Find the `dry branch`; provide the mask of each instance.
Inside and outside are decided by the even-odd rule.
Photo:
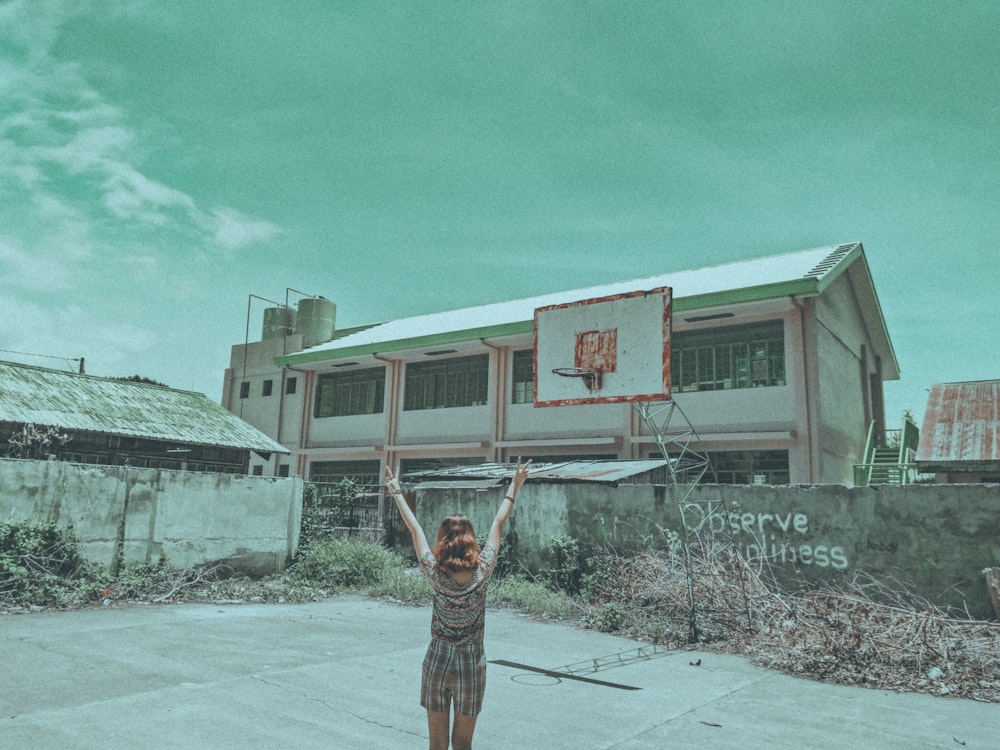
[[[841,587],[789,593],[779,587],[766,564],[758,560],[749,563],[726,546],[701,540],[691,546],[691,580],[678,550],[649,550],[624,556],[607,550],[602,559],[608,573],[603,587],[595,593],[595,605],[614,601],[632,613],[630,634],[685,646],[689,608],[687,598],[689,586],[694,592],[701,645],[747,655],[760,665],[797,675],[841,683],[1000,702],[1000,624],[958,617],[908,593],[898,582],[859,574]]]

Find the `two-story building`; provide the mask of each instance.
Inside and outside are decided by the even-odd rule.
[[[377,484],[386,464],[408,471],[528,457],[547,462],[583,458],[639,459],[658,456],[656,441],[628,402],[539,408],[532,403],[534,310],[541,307],[661,287],[672,288],[671,381],[673,399],[697,431],[696,449],[710,457],[716,479],[724,483],[852,483],[854,464],[862,460],[869,425],[884,435],[883,381],[899,379],[898,366],[862,244],[850,243],[702,268],[671,272],[564,292],[400,319],[347,330],[335,330],[336,307],[325,298],[302,299],[296,311],[282,306],[266,310],[261,341],[234,345],[224,384],[223,405],[288,448],[291,456],[274,455],[257,470],[269,475],[300,474],[313,481],[335,481],[347,477]]]

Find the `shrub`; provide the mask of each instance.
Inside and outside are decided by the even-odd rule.
[[[81,583],[86,582],[90,569],[81,556],[72,532],[59,529],[53,524],[34,526],[27,524],[11,524],[0,522],[0,599],[34,605],[67,604],[78,598]]]
[[[294,578],[339,589],[368,587],[382,584],[394,571],[405,567],[405,562],[399,555],[374,543],[351,539],[320,542],[308,545],[300,554],[289,573]]]
[[[547,547],[547,560],[550,566],[543,572],[553,588],[574,595],[580,592],[583,575],[579,543],[576,538],[565,535],[559,535],[552,538]]]
[[[57,454],[63,446],[72,439],[70,435],[59,431],[55,426],[36,426],[30,422],[22,426],[21,430],[11,435],[8,441],[8,455],[13,458],[34,459],[43,459],[52,454]]]
[[[590,622],[603,632],[616,632],[622,629],[627,623],[629,618],[627,610],[621,605],[616,602],[608,602],[600,607],[590,618]]]

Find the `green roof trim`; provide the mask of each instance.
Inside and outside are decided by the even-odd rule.
[[[673,299],[672,306],[673,311],[688,311],[731,304],[735,304],[807,294],[814,294],[820,291],[818,281],[811,277],[798,280],[725,291],[677,298]]]
[[[330,350],[307,351],[276,358],[275,365],[283,366],[344,359],[416,348],[466,342],[486,338],[514,335],[533,332],[533,320],[527,321],[437,334],[361,345]]]
[[[691,282],[692,293],[673,297],[672,309],[675,314],[747,303],[820,295],[860,259],[869,278],[870,274],[860,241],[777,256],[677,272],[673,276],[649,277],[628,282],[614,282],[594,288],[576,290],[582,298],[620,293],[623,285],[660,284],[673,280]],[[427,314],[428,335],[418,335],[421,316],[356,327],[338,332],[333,341],[341,340],[346,346],[326,345],[277,357],[274,361],[277,366],[307,365],[322,362],[347,360],[352,358],[472,342],[483,339],[532,333],[534,321],[530,305],[569,296],[570,292],[467,308],[466,325],[491,320],[484,312],[495,305],[498,319],[507,322],[448,330],[442,327],[451,319],[460,326],[466,310],[452,310]],[[876,313],[882,319],[873,324],[879,325],[891,358],[896,362],[880,307],[875,296]],[[386,337],[362,335],[362,342],[349,346],[350,334],[374,329]],[[741,279],[741,264],[748,269],[742,276],[744,286],[721,287],[725,283]],[[506,305],[513,305],[517,308],[513,315]]]
[[[368,355],[425,347],[466,342],[486,338],[533,333],[534,320],[513,323],[447,332],[425,336],[393,340],[342,348],[300,352],[276,358],[274,363],[279,366],[293,366],[325,361],[348,359]],[[816,293],[820,290],[817,280],[812,278],[804,278],[799,280],[686,297],[676,298],[672,301],[672,310],[682,312],[729,304],[743,303],[790,296]]]

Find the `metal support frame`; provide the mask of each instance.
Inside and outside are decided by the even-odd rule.
[[[663,403],[633,402],[633,407],[653,436],[666,463],[672,497],[677,507],[682,529],[680,540],[685,562],[689,613],[689,642],[697,642],[700,636],[694,587],[695,574],[691,550],[692,537],[700,530],[700,526],[692,527],[688,519],[690,500],[695,488],[712,468],[707,456],[695,450],[691,445],[699,441],[696,431],[690,421],[673,399]],[[728,538],[725,543],[735,555],[736,548]],[[727,513],[724,497],[722,501],[723,511]],[[671,422],[675,422],[675,430],[671,432]]]

